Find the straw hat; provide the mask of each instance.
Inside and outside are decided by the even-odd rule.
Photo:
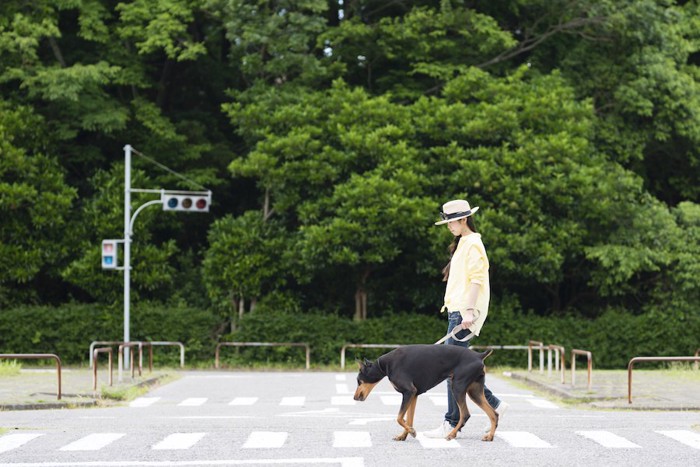
[[[453,200],[443,204],[442,211],[440,214],[441,220],[435,223],[435,225],[440,225],[445,224],[451,221],[462,219],[470,216],[479,210],[479,206],[472,208],[466,200]]]

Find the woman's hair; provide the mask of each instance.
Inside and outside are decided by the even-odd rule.
[[[446,266],[442,269],[443,279],[444,283],[448,280],[449,274],[450,269],[451,259],[454,254],[461,239],[461,235],[457,235],[459,236],[455,236],[448,248],[450,259]],[[473,218],[473,216],[466,217],[466,223],[470,230],[475,233],[477,232]]]

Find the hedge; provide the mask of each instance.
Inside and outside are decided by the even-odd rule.
[[[341,347],[347,343],[392,344],[433,343],[446,333],[446,319],[437,313],[433,316],[404,313],[356,322],[336,315],[317,312],[295,313],[261,308],[244,316],[233,333],[221,335],[224,324],[222,318],[207,310],[185,307],[173,307],[157,304],[140,304],[131,311],[131,340],[180,341],[185,345],[187,365],[212,367],[216,344],[222,341],[301,342],[310,344],[312,366],[339,365]],[[595,368],[625,368],[629,359],[635,356],[692,355],[700,346],[700,315],[658,314],[635,315],[619,310],[608,310],[594,321],[575,316],[542,317],[501,304],[491,310],[481,336],[471,342],[475,345],[527,345],[529,339],[564,346],[567,351],[567,363],[572,348],[592,351]],[[100,340],[121,340],[123,336],[123,311],[82,304],[71,304],[59,307],[21,307],[0,311],[0,353],[57,353],[65,364],[87,365],[90,342]],[[222,349],[221,359],[225,366],[303,365],[304,353],[298,348],[274,347],[259,348]],[[498,350],[488,359],[491,365],[510,365],[524,367],[527,361],[525,351]],[[390,349],[349,349],[346,357],[349,362],[361,358],[374,358]],[[179,362],[179,351],[159,349],[154,352],[156,363],[174,365]]]

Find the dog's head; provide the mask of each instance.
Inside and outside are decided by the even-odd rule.
[[[385,373],[380,369],[378,364],[365,359],[365,360],[359,363],[359,370],[357,380],[358,385],[354,395],[354,400],[360,401],[364,401],[379,381],[385,377]]]

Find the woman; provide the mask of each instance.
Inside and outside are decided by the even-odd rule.
[[[479,207],[471,208],[467,200],[453,200],[444,204],[441,214],[441,220],[434,225],[446,224],[455,238],[450,247],[451,260],[443,270],[443,280],[447,282],[444,303],[441,312],[447,311],[448,319],[448,335],[457,327],[462,329],[454,335],[458,339],[463,339],[470,331],[478,336],[487,316],[490,297],[489,277],[488,273],[489,265],[488,258],[480,236],[477,232],[472,215],[478,211]],[[435,429],[424,433],[427,438],[445,438],[459,421],[459,410],[452,393],[450,380],[448,380],[448,408],[442,425]],[[498,419],[510,405],[499,400],[486,386],[484,390],[486,399],[499,415]],[[444,342],[448,345],[469,346],[469,339],[463,342],[450,338]]]

